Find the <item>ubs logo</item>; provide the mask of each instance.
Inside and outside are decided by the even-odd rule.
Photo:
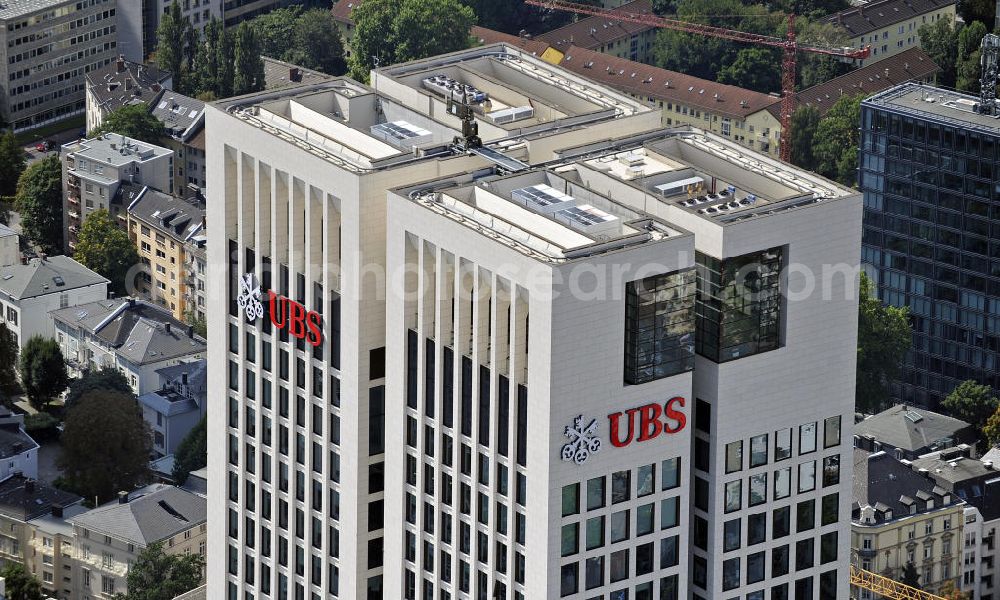
[[[673,434],[681,431],[686,425],[686,415],[678,409],[685,407],[685,398],[677,396],[670,399],[665,404],[652,403],[636,408],[629,409],[623,412],[612,413],[608,416],[609,421],[611,444],[616,447],[625,447],[634,442],[642,442],[654,439],[662,434]],[[626,421],[627,433],[623,433],[622,416]]]
[[[298,339],[304,339],[313,346],[317,346],[322,342],[321,315],[315,311],[309,311],[301,304],[289,298],[267,290],[268,317],[277,330],[287,329],[289,334]],[[260,286],[253,273],[246,273],[241,280],[241,291],[236,300],[248,323],[254,323],[265,314]]]

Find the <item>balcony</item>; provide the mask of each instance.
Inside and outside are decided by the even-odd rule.
[[[79,214],[76,210],[72,209],[68,210],[68,215],[71,219],[79,221]]]
[[[74,196],[69,196],[68,198],[68,202],[72,205],[79,206],[79,198]]]
[[[878,551],[874,549],[858,549],[857,551],[859,558],[873,558],[877,555]]]

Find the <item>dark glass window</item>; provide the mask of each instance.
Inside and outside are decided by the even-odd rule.
[[[626,284],[625,350],[625,372],[624,379],[626,384],[639,384],[659,379],[678,373],[692,370],[694,365],[694,348],[696,277],[695,269],[649,277]]]
[[[782,247],[722,260],[699,253],[696,256],[698,279],[697,324],[696,343],[698,353],[716,362],[724,362],[775,349],[780,345],[780,273],[782,266]]]

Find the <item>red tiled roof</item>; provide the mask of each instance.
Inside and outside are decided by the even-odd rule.
[[[649,30],[650,26],[627,22],[611,20],[604,17],[590,16],[560,28],[536,36],[536,38],[563,52],[572,45],[588,49],[596,49],[610,42],[629,37],[635,34]],[[635,0],[616,9],[618,11],[634,13],[652,13],[652,0]]]
[[[338,21],[347,24],[353,24],[351,17],[354,8],[356,8],[360,4],[362,0],[338,0],[331,9],[332,16]]]
[[[532,53],[537,56],[541,56],[549,47],[549,44],[538,40],[525,38],[478,26],[473,26],[470,31],[470,35],[476,38],[479,44],[483,45],[495,43],[505,43],[511,46],[515,46]]]
[[[678,103],[708,112],[742,120],[754,113],[780,102],[779,98],[766,94],[695,77],[574,46],[567,49],[559,66],[595,81],[639,97]]]
[[[860,94],[871,95],[909,81],[923,80],[941,71],[940,67],[919,47],[913,47],[902,52],[865,66],[820,84],[804,89],[796,94],[796,108],[803,104],[816,107],[821,115],[826,113],[840,97]],[[768,108],[776,117],[780,115],[780,104]]]

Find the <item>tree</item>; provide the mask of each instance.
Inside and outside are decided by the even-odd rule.
[[[152,144],[159,144],[164,132],[164,126],[162,122],[149,112],[149,107],[144,104],[132,104],[116,109],[105,117],[100,126],[87,135],[92,138],[111,133]]]
[[[24,150],[17,141],[12,131],[0,132],[0,197],[15,196],[18,179],[25,169],[26,165]]]
[[[797,89],[802,89],[816,85],[845,74],[851,70],[851,63],[840,58],[812,53],[800,53],[798,57],[797,80]],[[810,19],[801,17],[795,21],[799,43],[830,47],[850,46],[851,42],[843,28],[834,24],[821,19]],[[770,68],[778,70],[777,62]]]
[[[990,386],[977,384],[974,380],[967,380],[958,385],[941,403],[941,407],[950,415],[969,423],[979,431],[983,431],[988,421],[997,411],[1000,406],[1000,400],[992,394]]]
[[[980,86],[980,73],[981,69],[980,60],[981,54],[980,45],[987,32],[987,28],[982,22],[976,21],[960,29],[958,36],[958,44],[956,68],[956,85],[957,89],[975,94],[979,94]]]
[[[356,7],[352,14],[355,24],[355,31],[352,43],[353,50],[349,63],[349,71],[352,77],[366,82],[377,58],[381,66],[459,50],[470,45],[469,30],[475,22],[475,13],[468,7],[455,0],[370,0]]]
[[[62,168],[58,155],[51,155],[27,168],[18,180],[15,205],[21,216],[22,231],[27,238],[44,252],[50,254],[59,254],[63,249],[63,221]]]
[[[812,106],[802,105],[792,115],[792,130],[789,140],[791,147],[790,157],[794,164],[807,170],[815,170],[815,158],[813,154],[813,147],[817,128],[821,118],[818,108]]]
[[[838,99],[818,123],[814,137],[813,152],[817,172],[846,186],[856,186],[857,174],[857,158],[860,141],[859,129],[860,123],[860,104],[864,96],[860,94],[853,96],[844,96]]]
[[[8,600],[42,600],[43,596],[42,591],[41,584],[38,579],[28,572],[22,564],[8,561],[2,570],[0,570],[0,577],[4,577],[6,593],[5,598]]]
[[[262,54],[269,57],[285,60],[296,44],[296,36],[299,20],[302,13],[301,7],[292,6],[285,8],[279,8],[254,18],[251,22],[259,37]],[[327,15],[333,18],[329,11],[322,11]]]
[[[59,346],[55,340],[35,335],[30,338],[25,345],[21,354],[19,364],[19,372],[22,384],[29,401],[35,408],[40,410],[66,389],[69,381],[64,359]]]
[[[70,488],[85,498],[96,498],[98,502],[112,498],[120,491],[129,491],[148,480],[151,446],[150,430],[142,417],[141,409],[133,394],[114,390],[92,390],[83,394],[77,403],[67,414],[61,439],[62,451],[58,463]]]
[[[978,21],[992,24],[996,16],[996,5],[995,0],[959,0],[957,7],[957,11],[963,22],[968,23],[972,23]]]
[[[249,22],[244,21],[237,29],[235,37],[234,54],[233,95],[239,95],[264,90],[264,67],[261,57],[260,44],[255,30]]]
[[[983,429],[983,433],[989,446],[994,447],[1000,444],[1000,409],[997,410],[987,421]]]
[[[0,323],[0,399],[5,404],[9,404],[10,398],[20,392],[17,375],[18,356],[19,352],[18,345],[14,335],[5,323]]]
[[[183,485],[191,472],[207,466],[207,418],[203,417],[199,423],[185,436],[178,446],[174,454],[174,466],[171,475],[177,485]]]
[[[76,406],[83,395],[92,391],[116,391],[124,393],[131,393],[131,387],[123,374],[117,369],[111,366],[106,366],[96,370],[88,370],[80,377],[71,381],[64,401],[66,410],[70,410]]]
[[[347,68],[342,37],[338,25],[328,10],[314,9],[302,14],[296,21],[292,48],[284,55],[283,59],[310,69],[314,69],[332,75],[343,75]]]
[[[970,594],[962,591],[957,588],[954,580],[949,579],[944,582],[937,591],[937,595],[946,600],[969,600]]]
[[[204,559],[200,554],[165,554],[162,541],[151,544],[141,551],[129,571],[127,577],[127,593],[115,595],[115,600],[170,600],[193,589],[201,584]]]
[[[216,49],[218,69],[216,96],[220,98],[226,98],[233,95],[234,85],[234,37],[231,30],[223,27],[220,34],[218,44]]]
[[[780,62],[780,58],[776,51],[772,49],[757,47],[752,47],[739,50],[734,61],[719,71],[718,82],[732,85],[764,93],[780,91],[781,87],[781,78],[780,71],[774,67]]]
[[[919,584],[919,575],[913,562],[907,562],[903,568],[900,581],[904,584],[919,590],[922,589]]]
[[[902,362],[912,343],[912,334],[908,318],[909,309],[884,305],[875,295],[872,282],[862,271],[860,282],[860,292],[858,334],[858,350],[856,392],[856,409],[861,412],[874,413],[887,406],[889,399],[888,383],[898,376]]]
[[[130,286],[126,278],[131,268],[141,262],[137,250],[125,231],[119,227],[106,209],[99,209],[89,214],[80,228],[74,258],[81,263],[109,280],[112,290],[119,296],[128,295]]]
[[[527,33],[538,34],[549,31],[573,22],[575,15],[571,12],[537,7],[525,4],[523,0],[462,0],[463,4],[471,8],[478,17],[478,23],[484,27],[516,35],[523,31]],[[601,6],[600,0],[580,0],[576,3]],[[655,0],[654,5],[661,0]]]
[[[174,87],[181,91],[181,84],[183,77],[183,64],[185,57],[185,30],[189,26],[182,15],[178,0],[173,0],[169,8],[160,18],[160,23],[157,29],[156,63],[159,68],[170,73],[173,77]]]
[[[184,316],[185,323],[193,327],[194,333],[204,338],[207,338],[207,320],[202,316],[198,316],[194,310],[186,310]]]
[[[958,54],[958,31],[953,25],[953,20],[949,15],[932,23],[922,25],[918,30],[918,35],[921,47],[942,70],[938,77],[937,84],[947,87],[954,87],[956,82],[956,66]]]

